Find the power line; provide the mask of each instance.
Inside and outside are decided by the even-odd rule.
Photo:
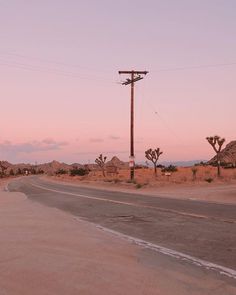
[[[0,53],[0,54],[9,56],[13,56],[25,59],[29,59],[39,61],[45,63],[53,64],[66,67],[80,68],[84,70],[85,69],[92,71],[96,70],[96,68],[89,67],[76,64],[70,64],[54,60],[46,59],[38,57],[30,56],[22,54],[15,53],[1,52]],[[160,69],[152,70],[152,72],[156,72],[175,71],[191,70],[205,68],[210,68],[225,67],[232,66],[236,65],[236,62],[229,62],[227,63],[220,63],[196,65],[184,66],[177,67],[171,68],[164,68]],[[114,70],[112,69],[105,69],[106,72],[110,72]],[[100,69],[99,72],[101,73]],[[104,67],[103,70],[104,72]]]
[[[152,70],[152,72],[158,72],[175,71],[190,70],[206,68],[210,68],[225,67],[232,66],[236,65],[236,62],[229,62],[231,63],[226,63],[210,64],[204,65],[188,66],[183,67],[169,68],[156,70]]]
[[[45,72],[62,76],[82,79],[85,80],[91,80],[105,83],[118,84],[123,84],[122,82],[116,82],[105,78],[103,74],[103,77],[94,75],[95,69],[79,65],[73,64],[69,64],[61,62],[54,60],[45,59],[38,57],[34,57],[21,54],[15,53],[0,52],[0,55],[11,56],[16,57],[22,59],[26,59],[38,61],[42,63],[48,64],[52,64],[57,66],[57,68],[53,67],[48,68],[44,65],[38,65],[22,62],[11,60],[0,60],[0,65],[2,66],[16,68],[30,71],[39,72]],[[232,62],[228,63],[219,63],[203,65],[188,66],[172,68],[165,68],[161,69],[153,70],[154,73],[163,72],[183,71],[190,70],[194,70],[210,68],[217,68],[222,67],[235,66],[236,62]],[[83,72],[82,76],[79,72],[70,71],[58,68],[59,67],[77,68],[82,70],[86,69],[93,72],[93,74],[87,74],[85,77]],[[124,85],[129,84],[129,81],[125,81]],[[137,81],[141,78],[136,77]],[[101,74],[100,68],[98,73]]]
[[[49,68],[42,66],[36,66],[34,65],[16,62],[11,62],[3,60],[0,60],[0,65],[8,67],[12,67],[14,68],[32,71],[37,72],[44,72],[52,74],[60,75],[62,76],[76,78],[87,80],[91,80],[101,82],[105,82],[115,84],[118,82],[114,82],[114,81],[102,78],[98,78],[81,76],[79,73],[66,71],[58,69],[53,68]]]
[[[54,60],[46,59],[39,57],[30,56],[16,53],[12,53],[0,52],[1,55],[11,56],[16,57],[18,57],[22,59],[26,59],[38,61],[43,63],[54,64],[60,66],[68,67],[79,68],[83,70],[88,70],[93,71],[97,69],[93,67],[82,66],[77,64],[70,64]],[[110,69],[106,71],[110,71],[109,72],[113,71],[113,69]],[[100,73],[101,73],[100,69],[99,72]],[[104,69],[103,70],[104,72]]]

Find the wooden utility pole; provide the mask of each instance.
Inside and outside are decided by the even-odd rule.
[[[133,71],[119,71],[119,74],[126,74],[131,76],[131,78],[127,78],[125,82],[122,83],[122,85],[127,85],[131,84],[131,98],[130,121],[130,159],[129,163],[130,167],[130,176],[131,180],[134,180],[134,170],[135,166],[134,159],[135,155],[134,154],[134,83],[142,79],[143,79],[142,75],[145,75],[149,72],[145,71],[137,71],[131,70]]]

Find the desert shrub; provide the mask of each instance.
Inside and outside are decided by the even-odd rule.
[[[113,179],[104,179],[104,182],[113,182]]]
[[[236,166],[232,164],[227,164],[221,167],[225,168],[223,169],[236,169]]]
[[[136,183],[136,188],[138,189],[142,188],[142,184],[138,183],[137,185]]]
[[[0,173],[0,178],[2,178],[6,177],[5,173],[1,172]]]
[[[177,172],[178,171],[177,167],[173,165],[169,165],[169,166],[162,168],[162,170],[160,171],[165,172]]]
[[[207,178],[204,179],[204,180],[209,183],[213,182],[213,178],[209,177]]]
[[[143,165],[136,164],[134,168],[135,170],[143,169],[144,167]],[[146,167],[146,166],[145,167]]]
[[[218,163],[217,165],[217,162],[213,162],[209,164],[209,166],[216,167],[217,167]]]
[[[67,171],[63,169],[59,169],[54,173],[57,175],[62,175],[67,174]]]
[[[194,166],[208,166],[208,163],[202,161],[198,163],[195,163]]]
[[[89,170],[82,168],[72,168],[74,169],[70,170],[70,175],[73,176],[84,176],[88,174],[89,174]]]
[[[155,167],[160,168],[162,169],[166,167],[165,166],[161,164],[160,164]]]
[[[37,171],[37,174],[44,174],[46,172],[44,170],[40,169]]]
[[[22,171],[19,167],[16,174],[18,175],[22,175]]]
[[[118,183],[122,181],[121,180],[117,178],[115,178],[114,181],[114,183]]]

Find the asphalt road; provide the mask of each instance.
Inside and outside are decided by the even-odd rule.
[[[185,200],[169,199],[156,196],[147,196],[87,188],[51,182],[35,177],[25,177],[9,183],[9,191],[19,191],[25,193],[30,200],[36,201],[47,206],[54,207],[62,210],[111,230],[158,245],[225,267],[236,270],[236,206],[210,203],[197,201]]]

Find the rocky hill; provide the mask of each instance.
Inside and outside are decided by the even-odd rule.
[[[129,167],[129,163],[128,162],[124,162],[119,159],[118,157],[114,156],[111,160],[106,163],[106,166],[113,166],[111,165],[115,166],[120,169],[125,169]]]
[[[221,163],[226,164],[230,164],[234,166],[236,166],[236,140],[234,141],[232,141],[228,144],[226,146],[221,152],[220,155],[220,159]],[[209,162],[211,164],[215,163],[217,160],[215,155]]]
[[[62,169],[66,171],[70,171],[68,170],[72,169],[72,165],[70,165],[56,161],[55,160],[53,161],[48,163],[37,165],[36,169],[39,169],[43,171],[48,174],[52,174],[56,172],[61,169]]]

